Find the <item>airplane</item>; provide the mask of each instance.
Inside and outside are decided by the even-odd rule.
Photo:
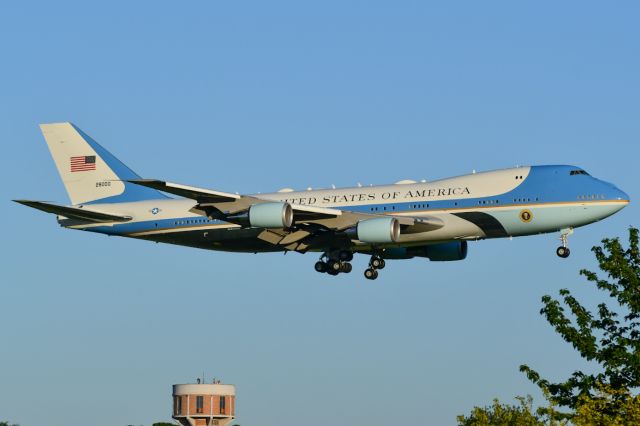
[[[469,241],[560,232],[561,245],[555,251],[561,259],[569,256],[568,238],[575,228],[599,221],[619,211],[630,202],[629,196],[614,185],[593,177],[582,168],[569,165],[525,166],[470,174],[426,182],[405,180],[389,185],[295,191],[288,188],[272,193],[243,195],[152,179],[143,179],[71,122],[39,125],[70,199],[71,205],[29,200],[12,200],[18,203],[56,215],[59,224],[66,228],[212,250],[253,253],[270,252],[316,252],[322,254],[314,266],[317,272],[333,275],[351,272],[353,255],[358,253],[371,256],[364,274],[367,279],[375,280],[388,259],[426,258],[432,261],[455,261],[466,259]]]

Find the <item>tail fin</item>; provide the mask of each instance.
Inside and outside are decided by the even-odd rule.
[[[155,190],[126,182],[128,180],[141,178],[130,169],[81,130],[71,123],[53,123],[39,125],[49,148],[72,204],[86,204],[96,202],[126,202],[165,198],[165,195]]]

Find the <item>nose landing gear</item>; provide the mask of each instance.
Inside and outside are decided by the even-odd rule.
[[[573,234],[573,228],[562,229],[561,232],[560,238],[562,245],[556,249],[556,253],[558,257],[564,258],[568,258],[570,255],[570,250],[568,246],[568,239],[569,235]]]
[[[557,248],[556,253],[559,257],[564,258],[565,258],[569,257],[570,253],[570,248],[561,246]]]

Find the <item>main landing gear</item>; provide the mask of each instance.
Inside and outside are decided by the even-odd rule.
[[[340,251],[323,254],[318,262],[316,262],[314,267],[317,272],[322,273],[327,273],[334,276],[340,273],[350,273],[352,270],[352,266],[350,262],[353,258],[353,252],[346,250],[340,250]]]
[[[354,256],[352,251],[347,250],[338,250],[340,251],[324,252],[319,261],[315,263],[314,267],[317,272],[322,273],[326,273],[330,275],[337,275],[341,273],[350,273],[352,270],[352,266],[351,262]],[[382,269],[387,265],[381,255],[376,253],[371,256],[368,267],[364,272],[364,276],[370,280],[375,280],[378,276],[378,271]]]
[[[364,271],[364,275],[366,279],[375,280],[378,276],[378,271],[384,268],[386,264],[384,259],[378,255],[372,255],[369,263],[369,267]]]
[[[570,255],[570,250],[568,246],[568,239],[569,235],[573,234],[573,228],[562,229],[561,232],[560,238],[562,245],[556,249],[556,253],[559,257],[564,258],[568,258]]]

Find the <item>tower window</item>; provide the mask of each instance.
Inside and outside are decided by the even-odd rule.
[[[196,399],[196,412],[199,413],[203,413],[204,400],[203,396],[197,396]]]
[[[226,397],[222,396],[221,395],[219,405],[221,415],[222,414],[224,414],[226,409]]]

